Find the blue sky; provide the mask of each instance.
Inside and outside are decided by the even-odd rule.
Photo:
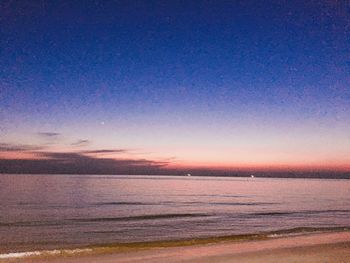
[[[1,60],[0,73],[1,102],[0,113],[1,143],[8,145],[45,145],[45,152],[71,152],[98,149],[128,149],[134,153],[123,156],[108,156],[112,158],[143,159],[169,162],[171,166],[222,167],[331,167],[335,169],[347,167],[350,160],[350,135],[349,31],[350,25],[349,4],[345,1],[134,1],[37,1],[25,2],[3,1],[0,5]],[[61,139],[47,143],[37,133],[60,133]],[[80,140],[89,141],[78,149],[70,146]],[[8,152],[4,151],[1,158],[7,158]],[[24,155],[19,151],[17,159]]]

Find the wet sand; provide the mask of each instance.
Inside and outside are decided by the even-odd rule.
[[[202,262],[206,263],[213,262],[239,262],[246,263],[269,262],[277,262],[288,263],[303,262],[307,263],[316,262],[350,262],[350,232],[338,232],[334,233],[323,233],[267,239],[258,241],[224,242],[214,243],[203,245],[168,247],[164,248],[158,247],[146,249],[132,249],[126,252],[113,252],[81,255],[41,258],[35,258],[11,259],[3,262],[40,262],[61,263],[65,262],[70,263],[97,262],[106,263],[116,263],[121,262],[126,263],[157,262],[168,262],[172,263],[185,262],[191,263],[198,262]]]

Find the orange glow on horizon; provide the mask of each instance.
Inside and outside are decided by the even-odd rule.
[[[330,171],[345,172],[350,171],[350,164],[340,163],[339,164],[331,163],[311,164],[299,163],[288,164],[284,163],[273,163],[275,164],[267,163],[249,163],[241,164],[243,163],[229,164],[218,163],[198,162],[176,162],[178,163],[169,164],[168,167],[175,169],[199,169],[228,170],[247,171],[245,170],[260,171]]]

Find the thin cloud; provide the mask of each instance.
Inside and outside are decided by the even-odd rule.
[[[0,143],[0,152],[18,152],[31,151],[35,151],[42,150],[45,148],[44,146],[28,145],[15,144],[5,143]]]
[[[90,145],[92,143],[88,140],[84,139],[80,139],[73,143],[71,143],[71,146],[80,147],[82,147]]]
[[[37,135],[41,136],[39,137],[48,138],[56,138],[62,135],[60,133],[52,132],[38,132]]]
[[[121,153],[125,153],[129,152],[129,150],[123,149],[102,149],[100,150],[95,150],[83,151],[80,153],[91,154],[104,154]]]
[[[164,173],[164,169],[170,163],[166,162],[143,159],[124,159],[100,158],[88,156],[81,153],[69,152],[37,152],[38,159],[0,159],[0,173],[44,173],[55,174],[59,173],[76,174],[160,174]]]

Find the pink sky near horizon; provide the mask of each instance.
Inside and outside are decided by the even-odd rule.
[[[16,145],[29,145],[42,147],[41,151],[56,152],[81,153],[85,151],[106,149],[108,150],[121,149],[125,152],[89,154],[89,156],[99,158],[132,159],[144,159],[158,162],[168,162],[170,168],[241,169],[265,169],[308,170],[313,169],[346,171],[350,170],[350,137],[347,131],[350,125],[342,120],[326,119],[321,122],[312,119],[300,121],[279,118],[272,120],[257,115],[242,120],[238,118],[228,121],[224,121],[218,118],[196,119],[173,120],[168,118],[152,120],[146,118],[139,122],[121,122],[105,119],[103,123],[94,119],[81,120],[54,126],[50,123],[44,124],[39,120],[35,120],[29,123],[24,121],[21,126],[11,127],[11,131],[3,135],[0,142]],[[4,152],[0,152],[0,158],[29,159],[43,158],[43,156],[29,152]],[[58,136],[41,136],[47,131],[54,131]],[[80,140],[87,142],[79,144]]]

